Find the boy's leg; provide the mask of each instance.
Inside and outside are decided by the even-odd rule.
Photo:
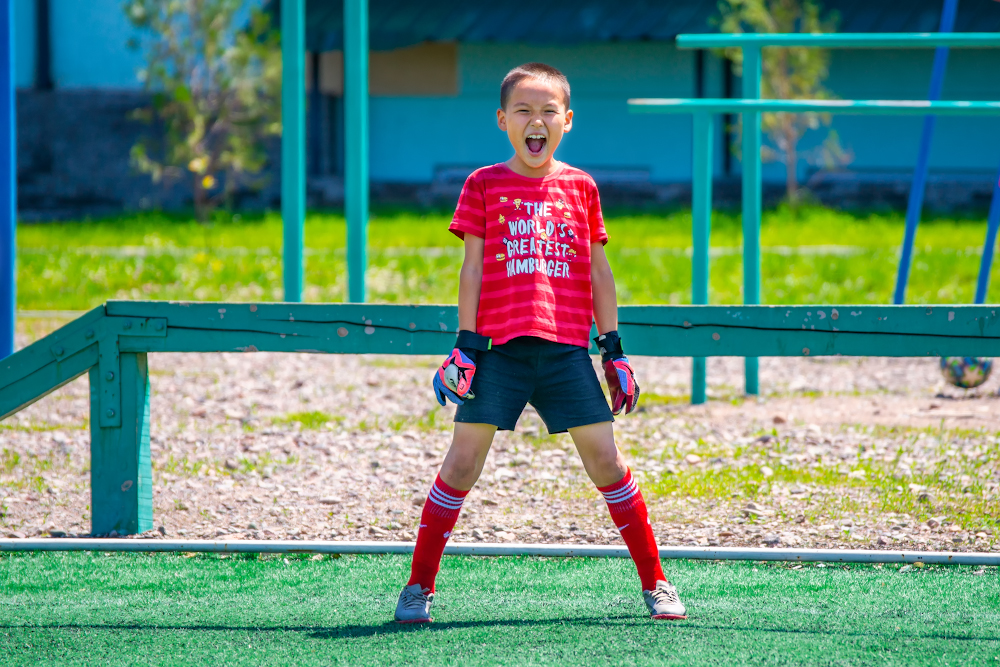
[[[647,509],[642,496],[621,453],[616,446],[611,421],[568,429],[580,454],[586,471],[606,500],[612,518],[622,537],[637,568],[643,591],[651,591],[657,588],[657,581],[665,581],[654,536],[648,520]]]
[[[407,585],[419,584],[421,589],[435,590],[435,580],[446,543],[457,521],[464,499],[479,478],[497,427],[492,425],[456,422],[453,441],[423,508],[411,568],[411,575]]]

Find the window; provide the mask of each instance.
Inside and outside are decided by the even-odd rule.
[[[425,43],[419,45],[388,51],[371,51],[369,57],[369,88],[371,96],[453,96],[458,94],[458,62],[457,45],[453,43]],[[341,51],[331,51],[320,54],[318,80],[320,92],[326,95],[343,96],[343,55]],[[311,88],[313,58],[307,58],[307,86]]]

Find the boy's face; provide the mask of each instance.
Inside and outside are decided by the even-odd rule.
[[[528,77],[522,81],[511,91],[506,108],[497,109],[498,127],[506,133],[515,151],[512,167],[517,171],[523,166],[527,175],[544,175],[552,163],[553,155],[561,140],[563,134],[571,130],[573,111],[566,108],[562,88],[556,83]]]

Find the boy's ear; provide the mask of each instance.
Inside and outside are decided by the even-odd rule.
[[[565,119],[566,119],[563,130],[564,133],[568,132],[572,129],[572,125],[573,113],[572,109],[568,109],[565,114]]]
[[[498,127],[501,131],[506,132],[507,130],[506,118],[504,110],[505,109],[499,108],[497,110],[497,123]]]

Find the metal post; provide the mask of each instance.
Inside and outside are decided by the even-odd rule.
[[[744,112],[743,118],[742,155],[742,208],[744,283],[744,304],[756,304],[760,303],[760,226],[762,209],[761,192],[761,112]],[[761,48],[756,46],[743,46],[742,94],[744,99],[759,99],[761,88]],[[749,356],[745,360],[745,394],[754,395],[759,394],[758,375],[758,358]]]
[[[296,302],[302,300],[303,270],[303,235],[306,193],[305,108],[305,0],[283,0],[281,5],[282,55],[282,181],[281,185],[284,249],[284,301]]]
[[[905,296],[912,259],[912,252],[917,228],[921,215],[929,166],[929,156],[936,120],[935,116],[929,115],[924,118],[920,147],[908,201],[904,239],[901,250],[901,254],[894,294],[894,303],[898,305],[905,303]],[[930,88],[928,99],[933,101],[940,99],[949,51],[948,47],[938,47],[935,51]],[[952,32],[959,0],[945,0],[942,12],[939,32]]]
[[[0,102],[0,360],[13,354],[16,310],[16,275],[15,270],[16,248],[16,131],[13,14],[13,0],[0,0]]]
[[[692,246],[692,303],[696,305],[707,305],[709,296],[709,257],[713,168],[712,163],[712,135],[713,129],[712,116],[705,112],[700,112],[693,115],[694,129],[692,208],[693,241]],[[691,400],[692,404],[703,404],[706,400],[706,359],[702,357],[694,357],[692,367],[692,377]]]
[[[982,255],[975,299],[976,304],[985,303],[988,289],[992,264],[1000,223],[1000,172],[998,172],[997,179],[994,185],[993,195],[987,219],[987,232]]]
[[[366,265],[367,225],[369,212],[368,137],[368,0],[344,0],[344,28],[345,132],[346,136],[345,157],[345,210],[347,230],[348,300],[357,303],[365,302],[366,296],[365,279]]]

